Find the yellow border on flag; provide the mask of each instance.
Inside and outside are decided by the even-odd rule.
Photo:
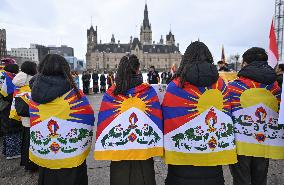
[[[237,156],[236,149],[232,149],[234,150],[227,150],[218,152],[204,153],[184,153],[172,151],[165,151],[165,162],[166,164],[179,165],[183,165],[204,166],[213,166],[224,165],[233,164],[237,163]]]
[[[157,148],[139,149],[120,150],[96,151],[95,149],[94,156],[95,160],[110,160],[114,161],[129,160],[146,160],[152,157],[164,156],[163,155],[164,151],[163,147],[155,147]]]
[[[55,169],[70,168],[77,167],[81,165],[86,159],[90,151],[91,147],[90,147],[81,154],[77,156],[63,159],[58,159],[54,160],[50,159],[46,159],[40,158],[36,156],[30,151],[29,152],[29,156],[30,160],[42,167],[45,167],[51,169]]]
[[[261,157],[275,159],[284,159],[284,146],[271,146],[260,144],[256,144],[241,142],[236,142],[237,147],[237,151],[238,155],[252,156],[257,157]]]

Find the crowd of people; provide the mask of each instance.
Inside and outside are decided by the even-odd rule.
[[[71,71],[67,61],[59,55],[49,54],[41,61],[38,67],[33,63],[27,61],[21,65],[20,72],[17,64],[6,64],[1,74],[0,108],[1,116],[1,128],[3,135],[3,153],[7,159],[21,157],[21,164],[28,170],[39,172],[38,185],[88,185],[88,180],[86,159],[90,151],[93,137],[94,111],[85,95],[90,93],[90,83],[92,78],[93,86],[93,93],[104,92],[103,99],[99,110],[95,141],[94,160],[110,160],[110,185],[156,185],[153,157],[163,157],[168,167],[165,185],[225,185],[222,165],[229,165],[233,177],[234,185],[266,185],[269,165],[269,159],[284,159],[284,124],[278,122],[279,108],[283,78],[283,66],[279,65],[275,70],[268,65],[268,55],[264,49],[256,47],[248,49],[242,56],[242,68],[238,73],[238,78],[227,83],[219,76],[219,71],[229,71],[223,63],[218,63],[219,69],[215,66],[211,52],[204,43],[197,41],[190,44],[187,48],[178,69],[174,74],[170,71],[165,71],[161,75],[152,67],[147,75],[149,83],[144,83],[140,70],[140,62],[136,55],[128,55],[121,58],[116,75],[111,72],[106,76],[95,71],[91,74],[87,71],[82,74],[83,92],[79,89],[79,75]],[[163,102],[159,102],[158,94],[151,85],[158,83],[168,84]]]

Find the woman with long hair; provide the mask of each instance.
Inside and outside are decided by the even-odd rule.
[[[29,102],[30,94],[31,90],[29,86],[29,83],[32,77],[37,74],[37,64],[33,62],[29,61],[25,61],[21,66],[21,72],[20,72],[14,77],[13,81],[12,81],[16,88],[15,87],[14,98],[14,107],[11,111],[10,114],[10,118],[13,114],[15,117],[20,116],[21,121],[23,126],[23,134],[22,138],[21,155],[21,162],[20,164],[25,167],[25,170],[34,171],[35,171],[39,168],[33,162],[29,160],[30,135],[30,125]]]
[[[87,185],[88,181],[86,159],[89,153],[92,140],[92,132],[94,121],[94,113],[92,108],[84,94],[78,89],[73,80],[68,62],[62,56],[54,54],[48,54],[40,63],[38,69],[38,74],[30,82],[31,90],[30,113],[31,125],[30,132],[31,136],[30,159],[39,166],[39,185]]]
[[[168,173],[166,181],[166,185],[220,185],[224,184],[222,165],[233,164],[237,162],[236,155],[236,151],[234,142],[233,123],[231,117],[231,110],[227,86],[224,81],[220,78],[217,70],[213,63],[213,57],[207,46],[201,42],[193,42],[186,50],[179,68],[169,85],[162,105],[164,120],[165,161],[168,166]]]
[[[121,59],[115,81],[116,82],[104,95],[99,114],[97,132],[97,138],[94,156],[96,160],[111,160],[110,171],[110,185],[156,185],[155,177],[153,157],[163,155],[162,113],[158,97],[154,89],[149,84],[144,84],[139,71],[140,64],[139,59],[134,55],[129,56],[125,56]]]

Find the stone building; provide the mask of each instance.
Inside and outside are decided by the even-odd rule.
[[[140,39],[131,37],[128,43],[120,43],[120,39],[116,42],[115,36],[113,34],[109,43],[98,42],[98,30],[96,25],[95,30],[92,25],[87,31],[87,48],[86,59],[87,69],[91,70],[93,69],[100,70],[116,70],[121,58],[127,54],[133,54],[137,55],[140,60],[141,64],[141,70],[147,70],[150,66],[154,66],[160,70],[168,70],[174,64],[179,64],[181,60],[182,56],[179,50],[179,44],[175,44],[175,37],[171,31],[166,35],[166,39],[165,43],[162,35],[159,42],[152,41],[152,27],[149,20],[147,3],[145,6],[143,22],[140,29]]]
[[[0,29],[0,60],[3,56],[4,58],[7,54],[6,41],[6,30],[4,29]]]

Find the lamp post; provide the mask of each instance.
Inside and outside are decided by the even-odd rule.
[[[237,73],[238,69],[238,63],[240,56],[241,55],[237,54],[235,56],[235,61],[236,59],[235,64],[235,70]]]

